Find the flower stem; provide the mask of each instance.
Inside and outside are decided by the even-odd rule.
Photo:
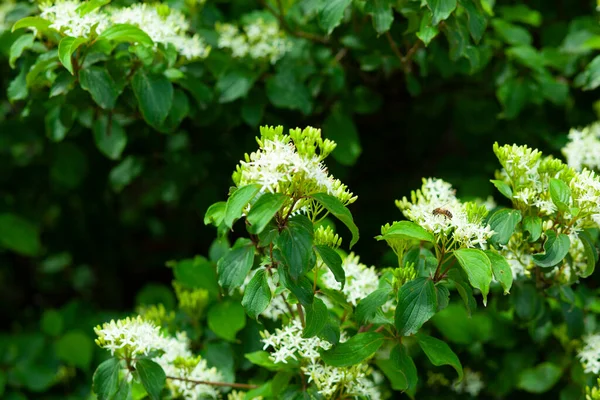
[[[166,379],[177,380],[192,383],[199,385],[201,384],[206,385],[224,387],[229,387],[243,389],[253,389],[258,387],[258,385],[239,383],[220,382],[204,381],[181,377],[167,376]]]

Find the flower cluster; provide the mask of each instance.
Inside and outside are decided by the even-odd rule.
[[[276,22],[268,22],[261,18],[257,18],[254,22],[244,25],[242,31],[232,24],[217,24],[216,29],[219,34],[218,47],[222,49],[228,49],[234,58],[240,58],[249,57],[256,60],[268,60],[273,64],[285,55],[291,48],[291,44]]]
[[[481,373],[473,371],[468,368],[464,368],[464,378],[460,381],[454,381],[452,385],[452,390],[458,393],[466,393],[473,397],[477,397],[481,391],[485,386],[483,381],[481,377]]]
[[[349,303],[356,307],[359,301],[374,291],[378,289],[379,281],[379,276],[374,266],[369,267],[359,262],[360,257],[352,253],[344,258],[342,266],[345,272],[346,278],[346,282],[342,289],[342,283],[335,280],[333,273],[327,268],[322,276],[322,280],[325,286],[332,289],[340,291],[343,293]]]
[[[592,373],[596,375],[600,374],[600,334],[596,333],[588,336],[584,338],[584,344],[582,349],[578,352],[577,357],[580,361],[583,367],[585,373]]]
[[[569,143],[561,150],[567,161],[568,165],[577,171],[579,171],[586,167],[591,169],[600,170],[600,123],[598,122],[579,130],[572,128],[568,135]]]
[[[172,45],[183,58],[190,60],[207,57],[211,48],[197,34],[192,36],[186,33],[191,28],[184,15],[179,10],[171,9],[167,5],[135,4],[123,8],[111,7],[99,8],[87,13],[83,12],[81,7],[84,3],[78,0],[58,0],[40,3],[41,17],[50,22],[50,27],[68,36],[90,38],[95,34],[99,34],[115,24],[130,24],[136,26],[148,34],[155,44]]]
[[[163,334],[158,326],[139,316],[135,318],[128,318],[116,321],[112,320],[94,329],[98,337],[95,342],[101,347],[110,351],[112,356],[129,360],[132,366],[135,366],[135,358],[157,354],[151,359],[161,366],[167,376],[202,381],[222,381],[222,376],[216,368],[209,368],[205,360],[194,356],[190,350],[189,340],[185,332],[178,332],[174,337]],[[213,386],[205,385],[199,385],[176,379],[169,379],[168,385],[175,394],[187,399],[196,399],[201,396],[218,397],[218,393]]]
[[[323,161],[335,148],[335,143],[327,139],[322,139],[320,130],[310,127],[303,129],[291,129],[288,135],[283,134],[283,127],[261,127],[261,137],[256,139],[260,147],[258,151],[245,156],[245,161],[241,161],[233,175],[233,180],[238,188],[250,184],[258,184],[262,186],[261,192],[282,193],[296,200],[293,211],[305,210],[312,200],[305,198],[313,194],[324,192],[334,196],[346,205],[354,202],[357,198],[347,190],[347,186],[331,176],[328,172]]]
[[[336,392],[341,398],[352,396],[361,396],[373,400],[380,400],[380,395],[373,382],[368,377],[370,370],[366,364],[362,364],[346,368],[333,367],[323,364],[320,360],[319,349],[329,350],[332,344],[317,337],[306,338],[302,337],[302,325],[296,320],[292,320],[290,324],[276,331],[272,334],[266,331],[261,333],[263,337],[264,349],[272,348],[274,350],[270,356],[273,362],[287,363],[290,359],[300,361],[302,370],[308,377],[308,383],[314,382],[321,395],[331,399]]]
[[[401,200],[396,200],[396,205],[408,219],[416,223],[436,235],[448,236],[452,233],[452,238],[457,244],[466,247],[486,246],[487,240],[495,233],[483,221],[488,212],[485,204],[478,205],[474,202],[468,202],[462,203],[455,195],[455,191],[450,184],[440,179],[429,178],[423,180],[422,189],[411,192],[411,201],[405,197]]]

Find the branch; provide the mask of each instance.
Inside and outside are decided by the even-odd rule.
[[[229,387],[243,389],[254,389],[259,387],[258,385],[238,383],[218,382],[205,381],[197,380],[181,377],[166,376],[167,379],[176,380],[192,383],[199,385],[201,384],[206,385],[224,387]]]
[[[403,69],[405,73],[409,73],[411,70],[411,65],[412,58],[420,46],[422,41],[419,40],[411,47],[405,55],[403,55],[392,36],[388,29],[385,34],[391,48],[393,52],[399,60]]]
[[[302,31],[296,31],[291,28],[285,19],[284,12],[281,0],[277,0],[279,11],[276,10],[271,6],[264,0],[260,0],[261,4],[272,14],[277,18],[279,22],[281,27],[288,33],[293,36],[307,39],[313,41],[325,44],[329,43],[329,41],[326,37],[322,37],[308,32]]]

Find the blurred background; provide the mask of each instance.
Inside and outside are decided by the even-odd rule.
[[[34,47],[10,67],[11,46],[23,32],[9,30],[15,20],[38,13],[35,2],[2,2],[0,8],[0,306],[0,372],[11,398],[34,398],[44,391],[58,398],[87,396],[91,373],[98,360],[91,327],[112,317],[126,314],[139,305],[160,302],[173,308],[176,301],[171,289],[172,271],[165,262],[208,255],[217,232],[202,221],[209,204],[226,199],[234,168],[244,154],[255,150],[260,125],[283,125],[286,129],[312,125],[339,144],[328,163],[329,170],[359,197],[350,208],[362,235],[354,250],[366,265],[388,266],[387,247],[373,239],[382,224],[403,218],[393,202],[420,186],[422,177],[440,177],[452,183],[460,197],[501,200],[490,182],[498,165],[492,151],[493,142],[526,144],[559,157],[570,129],[597,121],[599,70],[593,63],[600,43],[600,30],[594,1],[532,0],[528,2],[504,0],[475,2],[486,22],[479,41],[458,25],[470,15],[457,12],[426,47],[420,39],[421,2],[389,1],[394,21],[385,33],[378,34],[363,3],[355,2],[324,44],[292,33],[300,30],[327,37],[311,13],[311,1],[283,1],[292,49],[276,63],[252,64],[260,72],[246,92],[225,99],[219,88],[220,64],[243,65],[248,62],[232,58],[225,49],[219,49],[216,22],[238,23],[254,12],[267,13],[276,3],[248,0],[230,1],[165,1],[189,15],[192,32],[198,32],[214,47],[207,59],[188,65],[183,71],[209,91],[199,102],[198,92],[189,92],[190,110],[176,128],[161,133],[134,116],[126,124],[127,145],[117,157],[108,157],[100,150],[86,121],[89,95],[80,89],[49,98],[49,84],[29,88],[25,96],[14,95],[14,82],[37,55]],[[67,131],[57,141],[57,121],[50,116],[56,108]],[[487,342],[490,331],[466,340],[458,335],[456,343]],[[435,325],[448,336],[448,322],[439,318]],[[80,359],[70,353],[74,347],[86,349]],[[514,336],[502,346],[518,345]],[[348,232],[340,230],[347,245]],[[461,317],[458,310],[449,319]]]

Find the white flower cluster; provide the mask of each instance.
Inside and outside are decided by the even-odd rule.
[[[481,377],[481,373],[473,371],[469,368],[465,368],[464,373],[463,380],[459,382],[457,380],[453,382],[452,389],[454,391],[457,393],[466,393],[473,397],[477,397],[485,385]]]
[[[411,202],[405,197],[401,200],[397,200],[396,204],[408,219],[420,225],[427,230],[437,235],[449,235],[452,231],[452,237],[459,244],[466,247],[486,246],[488,238],[492,236],[494,232],[490,229],[489,225],[484,225],[483,220],[487,213],[486,206],[478,206],[474,203],[462,203],[455,197],[455,191],[450,184],[440,179],[429,178],[423,180],[422,189],[411,192]]]
[[[580,173],[579,171],[569,183],[575,206],[579,208],[581,211],[590,213],[596,224],[600,224],[600,177],[593,171],[584,168]]]
[[[243,26],[242,31],[235,26],[230,24],[217,24],[216,29],[219,34],[218,47],[222,49],[229,49],[234,58],[240,58],[249,57],[256,60],[269,60],[273,65],[291,49],[291,44],[284,34],[279,28],[277,22],[267,22],[259,18],[251,23]]]
[[[600,372],[600,334],[596,333],[588,336],[584,338],[584,345],[582,349],[578,352],[577,357],[580,361],[584,368],[584,373],[592,373],[598,375]]]
[[[321,278],[324,284],[328,287],[332,289],[341,291],[344,295],[349,303],[356,306],[359,301],[374,291],[378,289],[379,281],[379,276],[374,266],[369,267],[359,262],[360,257],[352,253],[344,258],[342,266],[345,272],[346,278],[346,282],[343,288],[340,282],[337,282],[332,272],[327,268]]]
[[[50,27],[69,36],[90,38],[93,32],[99,34],[115,24],[130,24],[136,26],[145,32],[156,44],[172,45],[181,56],[189,60],[207,57],[211,48],[197,34],[192,36],[187,34],[190,26],[184,15],[178,10],[170,9],[165,5],[135,4],[123,8],[111,7],[99,8],[82,16],[78,9],[83,3],[79,0],[56,0],[40,4],[41,17],[51,22]]]
[[[329,174],[323,160],[335,147],[335,143],[327,139],[323,140],[319,129],[311,128],[290,130],[290,135],[282,135],[283,127],[274,128],[264,127],[261,130],[262,137],[257,139],[261,149],[247,156],[245,161],[241,161],[233,177],[234,181],[238,187],[257,183],[261,185],[261,192],[281,193],[301,197],[320,192],[325,192],[336,197],[345,204],[353,203],[357,198],[339,181]],[[305,202],[300,201],[295,204],[294,212],[305,206]],[[317,148],[321,151],[318,155]]]
[[[597,122],[580,130],[572,128],[568,135],[569,143],[561,150],[567,161],[568,165],[577,171],[581,171],[585,167],[596,170],[600,170],[600,123]]]
[[[163,369],[167,376],[176,377],[184,377],[190,379],[205,381],[222,381],[222,376],[216,368],[209,368],[204,360],[194,356],[190,350],[190,343],[185,332],[178,332],[175,337],[165,335],[160,332],[160,328],[138,316],[137,318],[128,318],[116,321],[112,320],[93,329],[98,337],[95,342],[101,347],[110,351],[112,356],[132,359],[141,356],[146,356],[153,351],[157,351],[161,354],[151,359],[158,363]],[[180,380],[170,379],[168,384],[175,394],[189,400],[196,399],[202,396],[217,398],[219,393],[213,386],[205,385],[198,385]],[[133,359],[131,364],[135,365],[135,360]]]
[[[375,385],[368,377],[370,371],[367,364],[362,364],[347,368],[334,367],[323,364],[320,359],[319,349],[329,350],[332,345],[328,342],[317,337],[305,338],[302,335],[303,328],[299,321],[293,319],[290,324],[280,329],[276,329],[273,334],[266,331],[262,332],[264,346],[264,350],[270,348],[274,350],[270,356],[273,362],[287,363],[289,359],[301,361],[301,370],[309,377],[308,382],[314,382],[320,393],[327,399],[333,398],[334,394],[350,396],[358,396],[373,400],[380,400],[380,394]]]

